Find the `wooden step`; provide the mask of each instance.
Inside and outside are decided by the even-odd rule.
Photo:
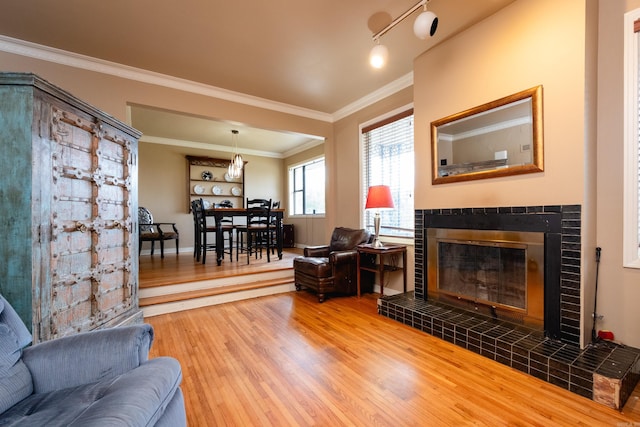
[[[292,277],[284,277],[286,278],[271,279],[239,284],[222,286],[211,288],[188,291],[141,298],[139,300],[139,306],[144,307],[153,305],[186,300],[191,299],[244,291],[257,289],[291,283],[293,282]]]

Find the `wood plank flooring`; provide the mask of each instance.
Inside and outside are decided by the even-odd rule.
[[[175,357],[181,362],[184,377],[183,383],[189,426],[455,426],[468,425],[491,426],[622,426],[640,425],[640,408],[638,388],[623,410],[619,412],[377,314],[377,295],[369,294],[360,299],[353,297],[330,298],[320,305],[315,295],[306,290],[242,301],[147,318],[157,333],[151,357],[166,355]]]

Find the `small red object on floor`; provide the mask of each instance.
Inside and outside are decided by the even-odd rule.
[[[613,340],[614,338],[614,336],[613,332],[605,330],[602,330],[598,331],[598,336],[600,339],[607,340]]]

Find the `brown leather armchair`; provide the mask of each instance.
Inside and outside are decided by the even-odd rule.
[[[354,229],[338,227],[333,230],[330,245],[305,247],[303,256],[294,258],[295,285],[297,291],[304,287],[315,290],[317,293],[319,302],[323,302],[327,293],[338,293],[352,295],[357,294],[357,256],[356,245],[369,242],[372,234],[363,229]]]

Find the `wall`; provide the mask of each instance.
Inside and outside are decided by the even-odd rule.
[[[583,206],[582,279],[582,295],[591,295],[595,223],[589,211],[593,184],[587,177],[595,171],[586,169],[590,161],[588,145],[593,143],[593,130],[586,125],[592,106],[587,104],[586,95],[594,85],[594,80],[588,80],[586,36],[588,19],[587,1],[519,0],[455,37],[433,48],[416,59],[414,66],[414,85],[416,164],[416,209],[579,204]],[[543,85],[544,149],[545,170],[541,173],[431,186],[430,155],[430,122],[455,113],[536,86]],[[590,330],[588,301],[583,301],[582,326],[583,336]]]
[[[603,249],[599,274],[597,312],[605,316],[599,324],[597,329],[610,330],[614,333],[616,339],[633,346],[640,347],[640,311],[638,307],[640,300],[640,270],[623,267],[623,158],[624,74],[623,31],[624,13],[640,7],[640,0],[608,0],[600,2],[598,73],[597,166],[597,245]]]
[[[192,215],[188,210],[186,178],[188,169],[185,155],[204,156],[226,159],[229,153],[140,142],[139,147],[139,205],[149,208],[157,222],[175,222],[180,232],[180,251],[193,251],[193,222]],[[245,168],[245,198],[264,198],[285,201],[281,184],[283,180],[283,160],[278,159],[244,155],[244,160],[248,162]],[[176,246],[172,240],[165,243],[165,250],[172,252]],[[148,251],[151,244],[144,244],[143,250]]]
[[[399,108],[411,105],[413,101],[413,88],[409,87],[338,121],[334,125],[334,134],[335,142],[329,145],[334,155],[332,159],[332,166],[328,171],[331,181],[340,184],[331,188],[330,194],[331,200],[335,200],[336,211],[331,218],[336,218],[334,223],[327,221],[326,236],[326,242],[335,226],[344,226],[354,228],[362,227],[365,198],[367,194],[361,194],[361,171],[362,165],[357,163],[360,158],[360,125],[375,119]],[[385,276],[385,294],[403,292],[402,271],[397,271]],[[399,242],[408,245],[407,252],[407,288],[411,291],[414,287],[414,252],[413,241],[403,241]]]

